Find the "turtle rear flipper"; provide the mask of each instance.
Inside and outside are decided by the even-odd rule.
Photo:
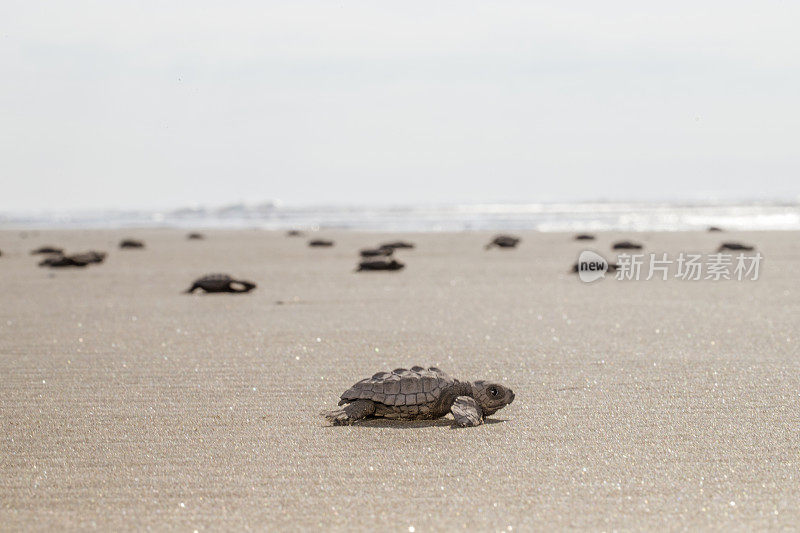
[[[371,415],[375,412],[375,402],[368,400],[357,400],[346,405],[342,408],[323,413],[326,419],[333,425],[342,425],[351,424],[356,421],[363,419]]]

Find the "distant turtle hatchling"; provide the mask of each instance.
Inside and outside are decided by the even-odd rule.
[[[612,247],[613,250],[625,250],[629,249],[636,250],[640,250],[644,247],[642,244],[635,242],[625,240],[627,241],[619,241],[614,243]]]
[[[31,255],[44,254],[63,254],[64,250],[61,248],[50,246],[43,246],[31,251]]]
[[[208,293],[246,293],[256,288],[256,284],[249,281],[237,280],[226,274],[210,274],[196,280],[186,293],[192,293],[199,288]]]
[[[436,367],[425,368],[415,365],[410,370],[401,368],[388,372],[380,372],[355,384],[341,395],[340,408],[323,414],[334,425],[351,424],[356,421],[367,418],[381,418],[405,420],[426,420],[437,419],[451,412],[458,427],[479,426],[489,416],[513,402],[515,396],[512,390],[498,383],[486,381],[463,382],[452,378]]]
[[[105,260],[106,252],[91,251],[69,255],[57,254],[51,254],[40,262],[38,266],[45,267],[45,266],[54,268],[65,267],[84,267],[90,264],[97,263],[101,263]]]
[[[119,243],[119,248],[124,249],[140,249],[146,247],[142,241],[134,239],[124,239]]]
[[[521,239],[517,237],[508,235],[496,235],[490,243],[485,246],[485,249],[489,249],[495,247],[507,249],[514,248],[518,245]]]
[[[394,248],[368,248],[366,249],[361,249],[360,252],[361,257],[387,257],[393,255]]]
[[[380,245],[380,249],[392,249],[390,250],[399,249],[415,249],[415,244],[405,241],[393,241],[391,242],[384,243]]]
[[[396,271],[404,268],[405,264],[393,259],[389,260],[375,259],[360,261],[357,271]]]
[[[752,251],[756,248],[753,246],[744,244],[737,242],[723,242],[720,246],[716,252],[729,251]]]

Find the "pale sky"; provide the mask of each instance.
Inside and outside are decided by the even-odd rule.
[[[642,200],[776,198],[796,201],[800,192],[800,2],[687,1],[417,2],[250,1],[236,2],[42,2],[2,0],[0,12],[0,211],[37,209],[148,208],[280,199],[288,204],[355,203],[405,204],[615,200]]]

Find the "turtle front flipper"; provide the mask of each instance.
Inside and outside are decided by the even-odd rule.
[[[190,288],[183,292],[186,294],[192,294],[196,289],[200,288],[200,285],[198,283],[194,283]]]
[[[457,425],[461,427],[473,427],[483,424],[483,414],[481,409],[473,397],[466,396],[458,396],[451,407],[451,412]]]
[[[230,292],[245,293],[250,291],[256,288],[256,284],[248,281],[238,280],[233,280],[228,286]]]
[[[375,412],[375,405],[373,401],[360,399],[348,404],[342,408],[324,413],[325,418],[334,425],[346,425],[365,418],[371,415]]]

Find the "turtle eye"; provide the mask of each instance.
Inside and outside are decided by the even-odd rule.
[[[494,387],[493,387],[489,389],[490,394],[494,397],[496,397],[498,394],[498,389]]]

